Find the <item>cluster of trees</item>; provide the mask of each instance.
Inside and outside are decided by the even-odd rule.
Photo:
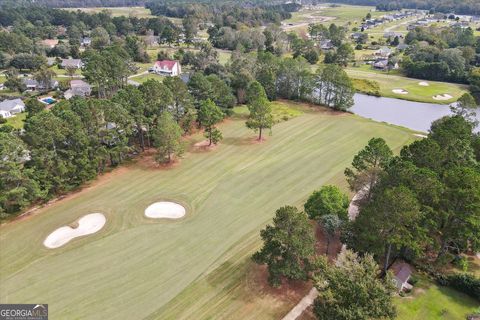
[[[220,27],[230,27],[234,29],[239,29],[243,25],[250,27],[259,26],[269,23],[279,23],[283,20],[291,17],[291,12],[299,10],[300,6],[294,3],[285,4],[280,1],[257,1],[253,6],[251,2],[236,1],[238,2],[224,1],[195,1],[195,4],[190,1],[177,1],[173,3],[169,1],[149,1],[145,6],[151,10],[152,14],[179,18],[192,17],[201,21],[210,21]]]
[[[325,186],[312,194],[304,206],[306,214],[291,206],[285,206],[277,210],[272,225],[268,225],[259,233],[264,243],[262,248],[253,255],[252,259],[257,263],[267,265],[270,285],[279,286],[283,278],[303,281],[312,280],[319,293],[314,302],[314,313],[317,319],[394,319],[396,315],[393,299],[395,288],[390,274],[380,278],[381,273],[377,264],[370,254],[366,254],[361,257],[349,250],[342,251],[338,256],[334,265],[328,263],[327,257],[315,252],[315,245],[314,228],[309,218],[319,223],[327,233],[329,238],[335,236],[347,221],[348,198],[333,186]]]
[[[406,37],[405,42],[411,45],[406,51],[406,55],[403,60],[402,67],[407,76],[412,77],[433,80],[461,82],[467,82],[472,68],[480,63],[480,46],[473,34],[473,30],[469,28],[465,29],[459,28],[439,28],[432,27],[428,28],[417,28],[409,32]]]
[[[204,126],[214,144],[220,135],[215,130],[215,124],[222,120],[224,115],[217,105],[207,96],[204,100],[196,101],[186,84],[178,77],[166,78],[163,83],[153,80],[146,81],[139,87],[127,86],[119,90],[108,99],[93,99],[75,98],[57,103],[50,111],[44,110],[43,104],[33,98],[27,101],[27,117],[23,131],[18,131],[7,125],[2,126],[0,138],[1,151],[0,168],[1,181],[0,186],[0,212],[3,217],[16,213],[30,204],[40,200],[47,200],[59,194],[75,189],[105,170],[106,166],[115,166],[121,163],[132,154],[154,145],[158,149],[157,160],[169,162],[183,152],[182,135],[189,133],[198,116],[198,124]],[[200,106],[198,112],[194,109],[197,102]]]
[[[377,138],[371,140],[366,148],[355,157],[351,167],[345,171],[353,191],[368,190],[360,202],[360,213],[356,220],[350,224],[344,238],[348,246],[360,252],[372,252],[378,261],[383,261],[385,272],[395,259],[399,257],[422,264],[451,262],[454,255],[469,252],[477,252],[480,248],[480,169],[480,136],[473,133],[474,123],[460,115],[443,118],[433,123],[427,138],[415,142],[403,148],[399,156],[394,157],[383,139]]]

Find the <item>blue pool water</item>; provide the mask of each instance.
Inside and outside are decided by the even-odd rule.
[[[56,100],[52,98],[48,97],[49,98],[45,98],[41,99],[42,101],[48,104],[51,104],[55,102]]]

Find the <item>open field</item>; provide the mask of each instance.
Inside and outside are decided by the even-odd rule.
[[[418,320],[429,319],[450,320],[465,319],[467,315],[474,312],[479,306],[478,302],[464,294],[448,287],[441,287],[424,278],[420,278],[419,282],[415,286],[412,294],[406,297],[400,297],[396,298],[396,302],[399,320]]]
[[[225,138],[218,147],[210,151],[191,150],[178,165],[168,169],[158,168],[147,158],[107,174],[83,190],[38,211],[31,217],[0,226],[0,303],[29,303],[41,297],[44,303],[49,303],[51,317],[57,319],[111,319],[121,314],[123,319],[209,319],[213,318],[236,319],[277,319],[297,302],[285,292],[280,296],[260,284],[264,277],[258,275],[259,268],[251,264],[249,258],[260,243],[258,231],[270,221],[276,208],[286,204],[300,206],[313,190],[325,184],[335,184],[347,189],[342,171],[371,137],[382,136],[397,153],[399,148],[415,138],[409,130],[370,121],[351,114],[336,114],[329,111],[313,111],[304,107],[290,105],[291,111],[283,111],[297,116],[276,126],[263,144],[252,142],[256,134],[244,127],[245,108],[239,108],[237,115],[219,126]],[[41,244],[50,232],[90,212],[100,212],[106,216],[107,222],[103,229],[94,235],[75,239],[63,247],[50,251]],[[143,217],[143,211],[149,204],[164,200],[178,202],[187,209],[187,217],[174,221],[153,221]],[[189,140],[192,144],[205,138],[196,134]]]
[[[408,100],[422,102],[444,104],[448,104],[454,102],[463,94],[467,92],[467,87],[463,85],[451,83],[421,80],[385,73],[381,73],[370,70],[365,70],[353,67],[345,69],[345,70],[350,77],[354,79],[363,79],[375,81],[379,84],[381,96]],[[432,97],[439,94],[446,94],[450,94],[453,98],[449,100],[443,101],[434,100]],[[410,93],[403,95],[396,94],[391,91],[395,89],[404,89]],[[424,81],[428,82],[430,86],[420,86],[418,83]]]
[[[139,18],[146,18],[155,17],[151,14],[150,10],[144,7],[90,7],[88,8],[65,8],[65,10],[71,11],[75,11],[79,10],[88,13],[99,13],[105,10],[111,13],[112,17],[119,16],[133,16]]]

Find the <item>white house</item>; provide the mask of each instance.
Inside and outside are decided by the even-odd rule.
[[[168,60],[162,60],[160,61],[156,61],[156,62],[153,67],[153,72],[154,72],[161,75],[172,76],[179,76],[181,73],[181,66],[179,62],[180,61]]]
[[[8,118],[13,116],[18,113],[24,112],[25,110],[25,105],[21,99],[14,99],[12,100],[5,100],[1,102],[0,103],[0,115],[4,118]]]

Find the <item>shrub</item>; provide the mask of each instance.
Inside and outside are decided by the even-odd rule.
[[[452,274],[450,275],[441,275],[437,277],[437,281],[440,285],[444,286],[448,286],[453,288],[470,296],[480,301],[480,279],[468,274]]]

